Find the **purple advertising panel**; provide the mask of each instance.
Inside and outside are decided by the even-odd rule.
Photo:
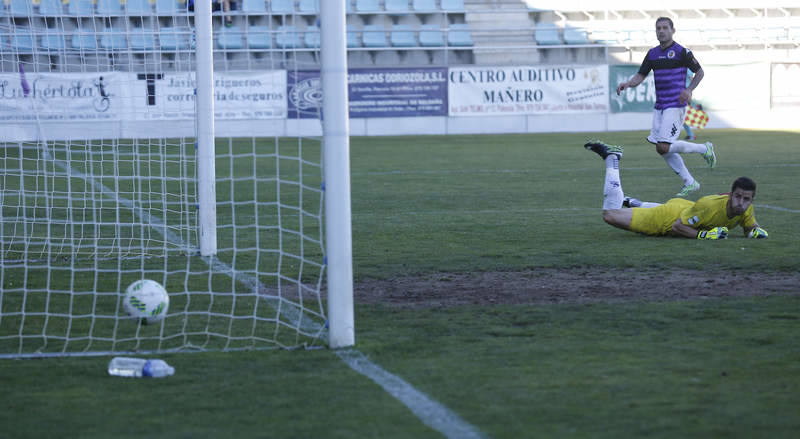
[[[400,68],[396,69],[349,69],[348,76],[349,110],[351,118],[400,117],[443,116],[447,115],[448,107],[447,91],[448,87],[446,68]],[[320,75],[319,71],[287,71],[288,103],[288,118],[319,118],[322,97]]]

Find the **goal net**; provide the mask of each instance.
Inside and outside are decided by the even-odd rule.
[[[322,132],[318,105],[297,106],[290,112],[288,98],[302,78],[320,74],[319,47],[299,43],[305,33],[317,32],[318,11],[271,13],[268,1],[262,11],[213,11],[213,38],[199,29],[188,3],[174,0],[9,1],[4,2],[0,24],[0,209],[0,357],[13,357],[165,352],[188,350],[232,350],[325,345],[327,316],[322,294],[324,273]],[[169,314],[158,324],[146,325],[127,316],[121,307],[124,289],[137,279],[152,279],[164,285],[170,296]],[[209,128],[203,121],[197,83],[204,58],[198,52],[204,38],[213,46],[215,141],[204,147],[201,133]],[[203,175],[198,158],[204,148],[210,148],[216,175]],[[202,190],[210,190],[217,198],[205,206],[214,229],[203,229]],[[202,241],[215,234],[210,255],[201,254]]]

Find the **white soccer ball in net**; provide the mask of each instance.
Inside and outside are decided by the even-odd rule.
[[[155,281],[147,279],[135,281],[127,287],[123,301],[123,307],[126,313],[130,316],[138,319],[145,323],[156,323],[162,320],[166,316],[169,305],[169,295],[163,286]]]

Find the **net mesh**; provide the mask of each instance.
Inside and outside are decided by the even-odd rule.
[[[258,45],[259,39],[293,38],[291,23],[312,24],[317,16],[292,14],[248,16],[214,12],[215,115],[218,135],[215,143],[216,175],[217,255],[199,256],[197,187],[213,183],[197,176],[194,16],[185,3],[173,1],[15,1],[6,2],[0,22],[0,66],[0,117],[8,127],[0,137],[0,356],[85,355],[118,352],[152,352],[310,346],[317,344],[325,328],[325,315],[320,292],[323,280],[321,145],[319,119],[298,120],[291,137],[277,134],[288,121],[285,101],[288,73],[319,68],[316,50]],[[144,278],[159,281],[171,295],[168,316],[157,324],[146,325],[124,314],[121,294],[131,282]]]

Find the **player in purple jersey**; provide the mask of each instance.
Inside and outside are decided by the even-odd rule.
[[[703,145],[679,140],[680,132],[684,119],[686,106],[691,99],[693,91],[704,77],[703,70],[691,51],[681,46],[673,40],[674,26],[671,18],[661,17],[656,20],[656,33],[659,45],[649,50],[637,73],[627,81],[620,84],[617,88],[618,96],[624,89],[639,86],[652,69],[656,90],[656,101],[651,132],[647,140],[656,145],[656,150],[673,170],[683,179],[683,187],[677,196],[684,197],[699,189],[700,185],[693,177],[687,168],[680,153],[698,153],[703,156],[709,167],[714,168],[717,160],[711,141]],[[687,68],[695,73],[687,87]]]

